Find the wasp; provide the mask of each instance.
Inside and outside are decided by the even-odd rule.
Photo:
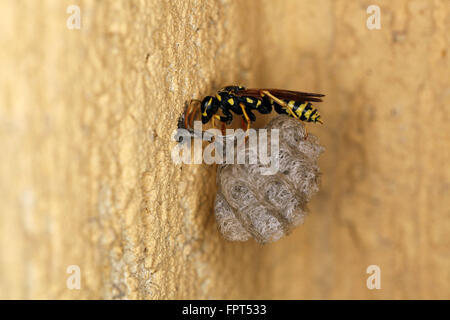
[[[200,103],[201,118],[203,125],[211,121],[214,128],[216,120],[222,123],[222,132],[226,124],[230,124],[233,120],[233,114],[241,116],[243,125],[247,131],[250,127],[252,122],[256,120],[255,112],[262,114],[269,114],[274,110],[280,114],[286,114],[300,121],[309,122],[317,122],[322,124],[318,110],[310,102],[321,102],[324,94],[310,93],[278,89],[248,89],[242,86],[235,86],[226,86],[221,89],[213,96],[207,96],[200,100],[191,100],[186,113],[185,120],[185,126],[187,127],[189,119],[193,118],[194,115],[191,116],[191,104]],[[221,111],[221,116],[218,112]]]

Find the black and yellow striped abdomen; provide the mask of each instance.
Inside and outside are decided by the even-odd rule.
[[[321,122],[320,119],[320,115],[317,109],[313,107],[313,105],[309,102],[296,101],[290,100],[292,101],[286,101],[287,104],[298,117],[301,120],[307,122]]]

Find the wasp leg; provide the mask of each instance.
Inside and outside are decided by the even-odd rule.
[[[241,119],[241,125],[242,129],[244,129],[246,125],[246,123],[243,117]]]
[[[250,119],[252,122],[255,121],[256,121],[256,117],[252,111],[248,109],[246,110],[247,112],[247,114]]]
[[[233,117],[230,111],[226,108],[224,108],[222,107],[221,109],[224,116],[222,118],[221,116],[221,121],[224,122],[229,125],[232,122],[233,118]]]
[[[191,101],[188,105],[185,113],[184,120],[184,126],[187,130],[188,126],[188,120],[190,113],[191,106],[192,104],[192,99]]]
[[[260,92],[266,95],[276,102],[280,105],[287,109],[287,110],[290,114],[292,116],[296,119],[300,119],[298,117],[292,110],[288,105],[288,104],[280,99],[279,99],[273,95],[268,91],[267,90],[263,90]]]
[[[216,114],[216,116],[215,114],[212,118],[212,125],[215,130],[217,128],[215,124],[215,119],[219,120],[220,121],[221,121],[221,117],[220,116]]]
[[[189,120],[190,115],[192,111],[191,109],[192,109],[191,107],[194,101],[195,102],[200,102],[202,101],[195,99],[190,100],[190,101],[186,110],[184,121],[184,124],[186,129],[190,127],[188,127],[188,122],[190,122],[191,127],[192,125],[192,120]],[[197,111],[195,109],[194,116]],[[193,116],[190,118],[193,119]]]
[[[225,132],[226,127],[225,125],[222,121],[221,126],[222,135],[225,136],[226,132],[226,130]]]
[[[245,119],[247,123],[247,127],[246,130],[247,132],[250,128],[250,120],[245,109],[245,107],[243,103],[241,103],[239,104],[241,108]]]
[[[190,116],[189,122],[192,129],[193,126],[193,122],[199,109],[197,108],[195,109],[194,110],[191,117]]]

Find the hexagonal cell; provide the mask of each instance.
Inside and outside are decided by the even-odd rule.
[[[325,149],[318,144],[318,139],[310,134],[307,137],[302,123],[288,116],[280,115],[272,120],[264,129],[268,129],[268,155],[271,151],[270,129],[279,129],[278,154],[273,155],[272,161],[278,161],[279,167],[275,174],[265,175],[260,169],[271,165],[255,164],[229,164],[219,165],[217,171],[217,180],[218,190],[215,203],[215,216],[220,231],[227,240],[234,241],[245,241],[252,238],[261,243],[274,242],[290,232],[296,226],[303,223],[307,210],[307,203],[313,194],[319,191],[320,173],[317,161],[320,154]],[[260,146],[251,145],[247,143],[245,147],[246,156]]]

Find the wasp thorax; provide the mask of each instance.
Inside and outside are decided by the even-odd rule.
[[[267,175],[262,174],[264,165],[260,164],[231,164],[218,166],[217,175],[218,190],[215,202],[215,216],[220,231],[227,240],[234,241],[245,241],[252,238],[261,243],[274,242],[288,233],[296,226],[303,223],[307,210],[306,206],[312,195],[318,191],[319,177],[320,173],[317,160],[324,147],[319,145],[316,137],[311,135],[306,136],[305,129],[299,121],[287,116],[280,115],[267,125],[265,129],[279,129],[279,144],[277,158],[280,167],[275,174]],[[246,155],[251,154],[256,146],[248,144],[245,149]],[[271,145],[269,141],[267,147],[270,153]]]

